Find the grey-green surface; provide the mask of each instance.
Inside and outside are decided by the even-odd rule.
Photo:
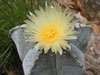
[[[92,31],[92,29],[88,27],[85,28],[82,28],[77,30],[81,33],[78,34],[78,37],[79,39],[72,41],[69,42],[73,44],[72,46],[71,44],[72,48],[71,51],[69,50],[61,55],[57,54],[58,55],[53,55],[50,51],[49,53],[45,55],[46,54],[41,54],[39,58],[36,62],[35,66],[33,67],[31,71],[31,75],[86,75],[84,68],[85,57],[84,52],[86,51],[86,47],[91,33]],[[81,51],[78,51],[79,50]],[[78,52],[75,52],[76,51]],[[81,61],[82,60],[84,61]]]
[[[86,50],[87,45],[90,35],[92,31],[93,30],[89,27],[86,27],[77,29],[80,33],[76,36],[78,36],[78,39],[76,40],[70,40],[69,42],[71,46],[71,50],[64,51],[64,53],[62,55],[50,53],[52,52],[50,50],[49,53],[46,54],[42,53],[44,52],[40,53],[37,51],[35,52],[30,50],[36,50],[35,48],[31,48],[34,46],[34,43],[29,43],[25,42],[26,36],[25,38],[25,33],[23,29],[23,27],[18,27],[14,29],[13,30],[11,34],[11,36],[17,48],[17,50],[21,59],[24,59],[22,60],[23,64],[23,67],[25,75],[86,75],[85,70],[84,61],[85,63],[85,54],[84,54]]]

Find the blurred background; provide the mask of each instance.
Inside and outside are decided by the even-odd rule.
[[[17,51],[8,34],[9,34],[9,32],[13,27],[18,26],[24,24],[23,20],[27,19],[27,15],[29,14],[29,11],[34,13],[34,10],[39,9],[39,5],[40,6],[44,8],[45,6],[45,2],[46,2],[50,5],[51,5],[59,4],[62,8],[63,9],[68,8],[68,10],[74,12],[78,17],[79,18],[80,18],[81,23],[86,24],[88,24],[92,26],[95,33],[98,34],[100,33],[100,0],[0,0],[0,75],[23,75],[23,68],[22,70],[21,60],[19,58]],[[94,67],[95,65],[94,63],[92,67],[94,69],[89,69],[89,73],[87,74],[92,75],[100,75],[100,61],[98,63],[99,65],[99,69],[98,67]],[[86,65],[89,67],[91,67],[89,63],[88,61]],[[99,48],[97,53],[99,52],[100,54],[100,48]],[[87,57],[87,61],[89,60]],[[95,72],[95,70],[97,71],[99,72]],[[86,21],[83,20],[86,19]],[[100,57],[98,57],[99,59],[100,59]],[[93,72],[93,73],[91,72],[92,70]],[[79,14],[80,12],[80,16]],[[95,60],[94,58],[93,60]],[[100,37],[99,38],[100,40]]]

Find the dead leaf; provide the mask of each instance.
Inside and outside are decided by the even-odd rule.
[[[70,5],[74,7],[74,9],[80,12],[82,16],[86,17],[88,21],[89,19],[89,22],[92,18],[91,17],[85,10],[82,6],[79,0],[69,0],[68,6],[69,5]]]
[[[94,32],[96,33],[100,33],[100,20],[95,20],[97,21],[90,21],[89,25],[91,25],[93,29]]]
[[[86,17],[86,19],[90,21],[91,20],[92,20],[91,16],[88,14],[82,6],[79,0],[58,0],[58,3],[63,7],[68,8],[69,11],[71,11],[71,9],[72,9],[81,13],[82,16]]]
[[[16,75],[14,71],[10,71],[6,70],[7,74],[8,75]]]
[[[26,2],[26,4],[30,4],[30,0],[25,0]]]
[[[96,33],[100,33],[100,26],[96,24],[91,24],[94,32]]]
[[[80,12],[79,12],[74,15],[74,16],[79,19],[82,24],[86,24],[87,23],[87,19],[86,18],[82,16]]]

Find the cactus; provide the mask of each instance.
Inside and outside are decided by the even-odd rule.
[[[78,36],[78,39],[76,40],[70,40],[69,43],[71,45],[71,49],[69,49],[62,54],[62,55],[57,54],[53,54],[50,50],[47,54],[43,54],[45,53],[39,51],[32,47],[36,44],[34,43],[29,43],[25,42],[25,40],[27,37],[26,38],[24,30],[24,26],[25,25],[14,28],[10,31],[10,35],[12,39],[15,44],[19,55],[21,60],[22,60],[23,64],[22,63],[25,75],[52,75],[50,74],[55,75],[86,75],[84,63],[85,61],[85,53],[87,45],[90,35],[92,31],[93,30],[89,27],[86,27],[77,29],[80,33],[76,36]]]

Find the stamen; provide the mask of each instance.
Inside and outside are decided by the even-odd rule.
[[[56,35],[56,30],[55,29],[51,27],[48,31],[47,34],[48,39],[53,39]]]

